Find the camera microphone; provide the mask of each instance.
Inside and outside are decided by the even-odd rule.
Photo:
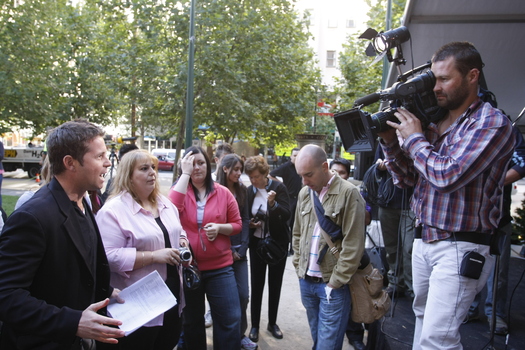
[[[377,92],[376,92],[363,97],[358,99],[354,102],[354,106],[367,106],[376,102],[380,100],[381,96],[381,94]]]

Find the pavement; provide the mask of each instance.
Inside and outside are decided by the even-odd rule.
[[[268,323],[267,286],[265,286],[261,316],[259,340],[259,349],[295,349],[300,350],[313,348],[305,311],[300,299],[299,284],[290,256],[287,261],[283,279],[283,283],[277,323],[281,329],[284,335],[283,339],[276,339],[265,329]],[[394,302],[393,315],[385,318],[376,331],[370,330],[370,342],[377,344],[372,348],[379,349],[407,350],[411,348],[414,317],[411,307],[411,301],[407,298],[399,298]],[[510,340],[508,349],[525,349],[525,298],[520,296],[511,300],[511,309]],[[488,325],[485,320],[467,324],[461,327],[462,341],[465,349],[484,349],[488,339]],[[5,173],[2,185],[2,195],[20,196],[24,191],[37,189],[39,185],[33,180],[27,178],[27,173],[20,171]],[[513,246],[513,258],[510,269],[509,293],[521,284],[522,273],[525,269],[525,261],[518,256],[521,246]],[[525,190],[525,180],[520,180],[517,184],[518,193],[513,196],[513,209],[521,204]],[[171,184],[171,173],[163,172],[160,177],[162,193],[166,194]],[[213,326],[207,329],[208,350],[213,349]],[[502,348],[506,337],[497,336],[495,345]],[[343,350],[354,349],[345,339]],[[243,174],[243,182],[250,184],[247,176]],[[251,327],[250,321],[245,335],[247,335]],[[365,330],[365,344],[368,334]],[[248,320],[250,320],[249,309],[248,305]],[[521,286],[522,293],[517,293],[523,295],[523,286]]]

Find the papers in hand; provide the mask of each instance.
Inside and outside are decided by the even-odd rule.
[[[130,334],[134,331],[154,318],[162,314],[176,305],[177,301],[157,271],[156,270],[124,289],[120,293],[120,297],[126,301],[122,304],[115,302],[110,303],[107,308],[112,317],[123,322],[119,328],[125,331],[126,336]]]

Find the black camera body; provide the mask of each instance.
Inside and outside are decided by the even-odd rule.
[[[446,111],[437,105],[437,100],[433,91],[436,80],[431,70],[429,70],[430,62],[410,71],[399,77],[397,82],[389,88],[356,100],[352,109],[335,114],[334,119],[345,148],[348,152],[372,151],[379,132],[383,132],[391,128],[386,122],[390,121],[399,123],[394,114],[400,106],[413,113],[421,122],[424,129],[432,122],[435,123],[444,117]],[[381,100],[390,104],[380,111],[371,115],[360,108]],[[407,80],[411,75],[411,79]]]
[[[260,222],[265,222],[267,218],[266,212],[261,209],[262,205],[261,205],[258,210],[256,214],[254,215],[253,220],[255,223]]]
[[[422,123],[424,129],[432,122],[436,122],[443,117],[445,111],[438,107],[433,89],[435,85],[435,78],[431,70],[429,70],[424,73],[417,76],[405,82],[397,82],[388,90],[382,93],[381,98],[391,100],[390,105],[381,111],[366,117],[370,127],[375,136],[379,132],[385,131],[391,128],[385,121],[399,122],[394,114],[399,107],[403,107],[414,114]]]

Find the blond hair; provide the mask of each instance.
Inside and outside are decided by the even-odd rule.
[[[116,175],[112,184],[112,189],[110,197],[111,198],[123,192],[127,192],[140,204],[142,204],[135,192],[132,185],[131,178],[138,163],[149,160],[153,163],[157,176],[158,174],[158,159],[147,151],[138,149],[128,152],[125,157],[122,158],[117,169]],[[156,180],[154,189],[147,199],[156,205],[157,199],[160,193],[160,186],[158,180]]]

